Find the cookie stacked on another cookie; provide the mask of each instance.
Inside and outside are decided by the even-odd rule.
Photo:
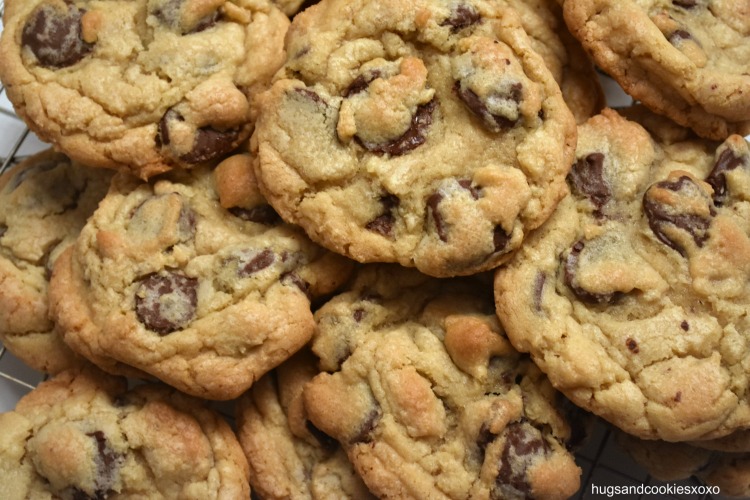
[[[110,191],[84,227],[75,245],[57,259],[50,287],[50,308],[66,343],[105,370],[118,374],[124,365],[148,373],[189,394],[209,399],[233,399],[246,390],[253,382],[301,348],[313,334],[312,300],[331,292],[347,279],[353,263],[314,245],[299,228],[283,223],[257,191],[248,155],[236,155],[225,160],[214,171],[204,168],[171,172],[145,183],[127,174],[117,174]]]
[[[394,262],[439,277],[472,274],[498,266],[518,248],[528,231],[544,222],[566,191],[564,178],[570,167],[575,143],[575,121],[554,78],[526,32],[518,13],[506,2],[421,0],[415,3],[392,0],[323,0],[295,17],[286,40],[287,61],[269,91],[259,98],[261,112],[251,146],[258,152],[257,175],[264,195],[285,220],[300,225],[316,243],[361,262]]]
[[[88,165],[126,170],[144,179],[175,167],[189,168],[217,160],[247,140],[253,128],[252,100],[283,62],[283,39],[290,21],[271,2],[252,0],[160,0],[114,1],[12,0],[5,2],[4,27],[0,44],[0,78],[16,111],[40,138],[57,146],[69,156]]]
[[[72,161],[62,154],[46,150],[30,157],[4,173],[0,179],[0,339],[5,347],[28,365],[41,372],[54,373],[79,365],[82,361],[62,341],[48,315],[48,284],[53,265],[60,253],[75,241],[86,222],[108,190],[112,173],[101,169],[92,169]]]
[[[0,415],[0,475],[3,479],[3,497],[10,500],[30,498],[135,498],[235,499],[249,498],[250,490],[247,480],[248,466],[236,437],[228,424],[201,401],[162,385],[148,384],[128,390],[125,379],[108,375],[92,368],[62,372],[39,386],[20,400],[15,410]]]
[[[563,0],[566,25],[601,68],[618,82],[628,94],[654,111],[667,116],[678,123],[691,128],[701,136],[720,141],[732,134],[750,135],[750,71],[747,64],[750,59],[750,6],[746,1],[718,0]]]
[[[741,136],[730,136],[723,144],[700,139],[672,125],[658,135],[608,109],[580,127],[575,164],[568,178],[572,194],[561,202],[553,217],[531,237],[509,265],[497,271],[495,283],[497,312],[514,346],[530,355],[556,386],[575,403],[599,415],[625,431],[642,438],[678,441],[719,438],[750,426],[748,346],[750,291],[750,158],[749,145]],[[648,127],[658,127],[659,120],[650,120]]]
[[[566,446],[573,433],[561,407],[561,398],[529,358],[515,351],[502,331],[493,310],[491,283],[487,276],[438,280],[409,269],[383,265],[363,268],[350,289],[334,297],[316,312],[317,329],[311,348],[319,356],[322,372],[304,387],[303,396],[308,418],[316,428],[338,440],[367,486],[379,497],[408,499],[525,498],[567,498],[578,490],[581,472]]]

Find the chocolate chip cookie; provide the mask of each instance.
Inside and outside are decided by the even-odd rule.
[[[515,10],[504,2],[422,0],[415,2],[360,0],[323,0],[295,17],[286,40],[287,61],[271,88],[259,97],[260,114],[251,147],[260,154],[257,173],[263,194],[285,220],[301,225],[313,240],[359,262],[394,262],[439,277],[473,274],[500,265],[518,248],[527,232],[545,221],[566,191],[564,178],[570,168],[576,137],[575,121],[554,78],[536,50]]]
[[[176,167],[188,168],[218,160],[247,139],[254,122],[251,101],[284,61],[283,40],[289,21],[274,5],[262,0],[148,0],[99,2],[92,0],[10,0],[5,2],[4,28],[0,42],[0,79],[14,108],[40,138],[51,143],[75,159],[89,165],[127,170],[143,179]]]
[[[236,437],[226,421],[199,401],[162,385],[148,384],[128,390],[126,380],[93,370],[66,371],[45,382],[21,399],[14,410],[0,415],[0,476],[3,480],[3,497],[8,499],[43,498],[77,499],[84,498],[249,498],[250,490],[247,480],[247,464]]]
[[[305,384],[319,373],[315,358],[308,350],[304,349],[256,382],[251,389],[237,401],[237,424],[238,436],[250,466],[250,483],[254,494],[266,500],[279,499],[325,499],[346,498],[366,500],[374,498],[356,473],[338,442],[318,429],[308,420],[303,406],[302,393]]]
[[[53,263],[64,249],[74,242],[85,223],[107,191],[112,174],[108,171],[90,168],[72,161],[65,155],[47,150],[31,156],[0,176],[0,339],[6,348],[24,362],[39,371],[54,373],[76,365],[82,361],[61,340],[48,316],[47,288]]]
[[[567,179],[572,193],[561,202],[553,217],[531,237],[508,266],[497,271],[495,283],[497,312],[515,348],[528,353],[557,387],[575,403],[599,415],[629,433],[642,438],[675,441],[719,438],[750,425],[748,354],[750,280],[750,154],[747,141],[735,135],[720,143],[669,133],[658,136],[610,109],[580,125],[576,160]]]
[[[728,0],[564,0],[564,14],[567,25],[598,65],[618,82],[627,93],[654,111],[667,116],[681,125],[690,127],[703,137],[721,141],[732,134],[746,135],[750,133],[750,74],[747,63],[750,58],[750,7],[747,3]]]
[[[284,361],[310,339],[314,326],[310,301],[330,292],[348,277],[353,263],[312,243],[300,229],[284,223],[259,194],[249,165],[253,157],[238,154],[222,162],[214,171],[204,168],[174,171],[145,183],[127,174],[116,174],[108,194],[83,229],[75,245],[57,260],[50,286],[50,309],[67,344],[106,370],[112,371],[112,360],[134,367],[187,393],[209,399],[231,399],[240,395],[267,371]]]
[[[502,331],[493,310],[491,283],[487,276],[438,280],[409,269],[386,265],[365,268],[348,291],[334,297],[316,312],[317,331],[311,345],[324,371],[305,386],[303,396],[308,417],[316,428],[339,441],[368,487],[379,497],[404,499],[529,498],[569,498],[579,487],[580,471],[566,446],[574,434],[560,405],[559,395],[528,357],[516,352]]]

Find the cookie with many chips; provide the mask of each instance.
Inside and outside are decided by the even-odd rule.
[[[116,362],[137,368],[190,394],[210,399],[235,399],[255,381],[306,344],[314,330],[311,301],[332,291],[347,278],[353,263],[312,243],[300,229],[284,223],[257,192],[248,155],[236,155],[222,162],[214,171],[204,168],[173,172],[146,183],[126,174],[117,174],[110,191],[81,232],[76,244],[57,259],[50,287],[51,311],[67,344],[105,370],[117,372]]]
[[[304,387],[303,396],[308,417],[315,427],[339,441],[368,487],[379,497],[408,499],[525,498],[569,498],[579,487],[580,471],[567,447],[574,435],[559,395],[529,358],[514,349],[500,327],[493,308],[491,283],[487,276],[438,280],[409,269],[381,265],[364,269],[349,290],[334,297],[316,312],[317,331],[312,343],[323,371]]]
[[[0,41],[0,78],[16,111],[40,138],[55,145],[69,156],[88,165],[126,170],[144,179],[173,168],[188,168],[216,161],[249,138],[254,121],[251,102],[283,62],[283,38],[290,21],[271,2],[252,0],[152,0],[116,1],[12,0],[5,2],[4,27]]]
[[[528,231],[544,222],[566,191],[564,180],[572,159],[576,137],[575,121],[554,78],[526,32],[516,11],[506,2],[421,0],[414,2],[359,0],[323,0],[295,17],[286,40],[287,61],[270,89],[259,97],[260,115],[251,145],[259,154],[257,174],[264,195],[285,220],[302,226],[314,242],[361,262],[395,262],[438,277],[472,274],[498,266],[518,248]]]
[[[580,127],[576,161],[568,178],[572,195],[563,200],[552,218],[532,236],[507,267],[497,270],[495,284],[497,312],[515,348],[528,353],[557,387],[573,401],[639,438],[673,441],[716,439],[750,425],[748,398],[748,348],[750,280],[750,153],[747,140],[735,135],[720,143],[698,139],[692,134],[678,134],[673,124],[659,136],[607,109]],[[658,128],[658,119],[647,125]]]

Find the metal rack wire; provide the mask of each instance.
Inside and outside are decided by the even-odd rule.
[[[574,498],[581,500],[592,498],[606,498],[606,496],[593,494],[591,486],[626,485],[658,485],[663,484],[650,476],[617,446],[614,439],[614,433],[609,425],[598,420],[586,445],[577,453],[576,458],[583,471],[581,481],[582,487]],[[5,89],[0,83],[0,174],[29,155],[46,147],[15,114],[5,94]],[[28,368],[0,344],[0,412],[9,411],[22,396],[35,388],[38,383],[45,379],[44,375]],[[659,498],[686,500],[720,500],[725,497],[706,494],[686,496],[660,496]],[[674,484],[697,486],[702,484],[693,478]],[[646,499],[642,494],[617,498]],[[4,11],[4,2],[0,1],[0,19]]]

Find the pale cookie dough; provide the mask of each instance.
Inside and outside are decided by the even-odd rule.
[[[528,353],[556,386],[576,404],[599,415],[624,430],[641,438],[677,441],[719,438],[750,425],[750,355],[750,318],[747,313],[750,302],[750,154],[746,140],[734,135],[721,144],[679,135],[672,130],[659,136],[607,109],[579,128],[577,159],[568,178],[572,194],[561,202],[553,217],[529,239],[510,264],[497,271],[495,283],[497,312],[515,348]]]
[[[305,345],[312,335],[314,326],[310,302],[332,291],[347,279],[353,263],[313,244],[300,229],[284,223],[259,194],[252,173],[250,155],[234,155],[212,170],[202,168],[172,172],[146,183],[126,174],[117,174],[110,191],[82,231],[75,245],[57,260],[50,286],[51,312],[67,344],[105,370],[118,372],[112,361],[132,366],[192,395],[210,399],[233,399],[245,391],[254,381]]]
[[[79,365],[83,361],[70,350],[55,331],[55,324],[49,319],[47,291],[53,264],[62,251],[74,242],[85,223],[107,191],[112,174],[108,171],[90,168],[72,161],[62,154],[46,150],[32,156],[5,172],[0,179],[0,340],[5,347],[26,364],[39,371],[53,373]]]
[[[364,269],[349,291],[336,296],[316,312],[317,329],[311,348],[320,358],[321,373],[305,386],[303,397],[308,417],[315,427],[338,440],[368,487],[380,498],[419,499],[514,499],[519,498],[562,499],[571,497],[579,488],[581,472],[567,447],[575,433],[565,415],[560,396],[529,358],[515,351],[504,334],[493,311],[491,283],[487,276],[439,280],[422,275],[412,269],[378,266]]]
[[[189,169],[202,164],[215,162],[248,139],[253,127],[252,100],[284,61],[283,39],[290,21],[274,6],[266,0],[73,0],[10,0],[5,2],[4,27],[0,41],[0,79],[15,110],[38,136],[86,165],[127,170],[143,179],[176,167]]]
[[[323,0],[295,17],[286,40],[287,61],[271,88],[259,97],[260,115],[251,146],[260,155],[257,172],[262,191],[284,219],[300,225],[315,242],[360,262],[394,262],[439,277],[473,274],[500,265],[519,247],[527,232],[544,222],[566,192],[564,178],[570,168],[576,139],[575,119],[564,100],[559,87],[515,10],[502,1],[384,0]]]
[[[701,136],[720,141],[732,134],[750,135],[750,4],[743,0],[564,0],[564,17],[570,30],[601,68],[619,83],[628,94],[651,109],[695,130]]]
[[[0,415],[0,480],[4,500],[23,500],[32,498],[79,499],[174,498],[202,500],[209,499],[247,499],[251,495],[247,479],[248,466],[236,437],[226,421],[202,402],[163,385],[147,384],[128,390],[126,380],[89,369],[84,371],[66,371],[41,384],[21,399],[14,410]]]

